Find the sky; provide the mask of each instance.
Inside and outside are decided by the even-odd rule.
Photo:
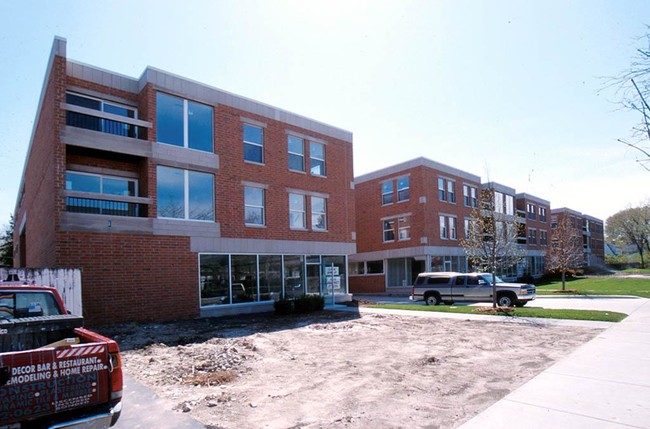
[[[0,225],[6,225],[14,208],[50,50],[55,35],[67,39],[67,58],[137,78],[148,65],[353,132],[355,177],[421,156],[443,163],[551,202],[551,208],[567,207],[603,220],[621,210],[650,200],[650,174],[636,162],[637,154],[616,140],[629,137],[639,115],[620,109],[615,91],[607,86],[607,77],[617,75],[628,68],[638,48],[648,48],[641,39],[650,25],[650,0],[562,0],[530,1],[509,0],[367,1],[258,1],[248,0],[218,1],[126,1],[0,0]]]

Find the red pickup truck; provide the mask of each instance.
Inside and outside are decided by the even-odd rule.
[[[121,413],[122,385],[122,371],[118,345],[115,341],[82,328],[82,318],[69,313],[56,289],[42,286],[4,285],[0,284],[0,429],[25,429],[39,428],[60,429],[107,428],[114,425]]]

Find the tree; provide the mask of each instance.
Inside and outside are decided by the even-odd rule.
[[[606,224],[606,231],[608,238],[620,246],[624,246],[631,245],[635,247],[641,258],[641,268],[645,268],[644,251],[647,249],[650,253],[650,203],[642,206],[634,208],[629,208],[618,212],[607,219]]]
[[[650,171],[650,106],[648,102],[650,98],[650,31],[640,39],[644,39],[648,47],[637,49],[637,54],[633,59],[629,68],[617,76],[609,79],[609,86],[615,86],[623,108],[634,112],[638,112],[641,118],[640,122],[632,128],[630,139],[618,139],[618,141],[639,153],[641,157],[636,160],[646,170]]]
[[[14,240],[13,242],[14,224],[15,224],[13,215],[11,215],[10,220],[8,225],[5,225],[5,229],[2,234],[0,238],[0,266],[4,266],[13,267],[13,254]]]
[[[506,213],[507,211],[497,203],[496,192],[491,188],[487,188],[480,191],[480,207],[472,211],[470,222],[470,230],[466,232],[466,237],[460,243],[464,250],[470,263],[479,271],[492,273],[492,286],[493,308],[497,307],[496,284],[496,276],[519,262],[524,257],[524,250],[517,244],[520,226],[515,215]]]
[[[562,290],[566,290],[566,273],[568,270],[575,269],[581,265],[583,261],[584,250],[583,246],[582,231],[574,226],[570,216],[567,215],[559,217],[552,230],[551,245],[546,255],[546,265],[549,270],[556,270],[561,272],[562,284]]]

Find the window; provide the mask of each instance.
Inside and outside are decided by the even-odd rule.
[[[547,245],[548,243],[548,234],[546,230],[540,230],[540,245]]]
[[[474,208],[478,207],[477,194],[477,188],[467,185],[463,185],[463,189],[464,205],[468,207],[474,207]]]
[[[539,212],[539,221],[544,222],[546,222],[547,218],[546,217],[546,208],[542,207],[540,207],[538,208]]]
[[[265,225],[265,193],[264,189],[249,187],[245,187],[244,194],[245,192],[245,225]]]
[[[326,176],[325,161],[325,145],[320,143],[310,142],[310,174],[317,176]]]
[[[136,180],[132,179],[105,176],[101,175],[68,171],[66,174],[66,190],[97,193],[126,196],[136,196],[136,192],[137,184]]]
[[[473,234],[472,230],[475,228],[471,219],[465,217],[464,222],[464,236],[466,240],[473,240]]]
[[[505,198],[505,214],[510,215],[514,215],[514,197],[511,195],[507,195],[506,193]]]
[[[260,163],[264,163],[264,158],[263,154],[264,150],[263,141],[263,128],[244,123],[243,128],[244,156],[245,161]]]
[[[410,239],[410,221],[409,217],[399,217],[398,220],[398,239],[401,241]]]
[[[397,200],[398,202],[405,201],[409,200],[409,177],[405,177],[397,179]]]
[[[447,179],[442,178],[438,178],[438,193],[440,201],[446,201],[450,203],[456,203],[455,181]]]
[[[289,194],[290,224],[290,229],[306,229],[306,218],[305,203],[305,199],[304,195],[296,194]]]
[[[133,179],[106,176],[102,175],[69,171],[66,174],[66,190],[80,192],[94,193],[107,195],[128,196],[137,196],[137,181]],[[127,216],[138,216],[139,212],[137,203],[133,203],[104,199],[84,198],[76,196],[66,198],[66,210],[70,212]]]
[[[439,215],[440,229],[440,237],[443,239],[448,239],[457,240],[457,220],[454,216]]]
[[[447,186],[448,200],[451,204],[456,202],[455,183],[454,181],[448,180],[447,182]]]
[[[367,268],[366,270],[367,274],[383,274],[384,270],[383,260],[379,260],[377,261],[367,261],[366,264]]]
[[[394,241],[395,237],[394,224],[394,220],[386,220],[384,221],[383,222],[383,241],[385,242],[389,242]]]
[[[191,149],[212,152],[213,148],[213,109],[209,106],[158,92],[156,104],[156,130],[158,142]]]
[[[327,230],[326,198],[318,197],[311,197],[311,226],[313,230],[323,231]]]
[[[528,240],[528,244],[537,244],[537,230],[533,229],[529,229]]]
[[[157,196],[158,218],[168,218],[198,220],[210,221],[214,220],[214,178],[212,174],[166,167],[157,166]]]
[[[494,204],[495,212],[500,213],[504,213],[504,194],[500,192],[496,191],[494,193]]]
[[[125,123],[110,119],[87,115],[82,113],[68,111],[66,114],[66,123],[76,127],[93,130],[116,135],[138,138],[138,127],[134,125]],[[137,109],[133,107],[118,104],[80,94],[70,93],[66,93],[66,103],[77,106],[95,110],[127,118],[137,118]]]
[[[535,206],[532,204],[531,203],[527,203],[527,218],[533,220],[537,219],[536,218]]]
[[[382,183],[382,205],[392,204],[394,202],[393,189],[393,181],[389,181],[387,182]]]
[[[289,169],[295,171],[299,171],[304,172],[305,170],[304,142],[301,138],[289,135],[288,138],[288,155]]]
[[[439,200],[442,201],[446,201],[446,195],[445,180],[441,178],[438,178],[438,184]]]

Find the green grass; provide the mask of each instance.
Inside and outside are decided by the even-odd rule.
[[[528,317],[596,321],[618,322],[627,317],[627,314],[608,311],[584,310],[552,309],[536,308],[516,308],[510,315],[516,317]],[[413,311],[425,311],[466,314],[491,315],[507,315],[503,312],[495,313],[489,313],[477,311],[478,307],[472,306],[445,306],[441,305],[435,306],[404,304],[377,304],[368,307],[376,308],[408,310]]]
[[[566,282],[566,289],[577,290],[577,294],[588,295],[629,295],[650,298],[650,279],[629,278],[625,278],[613,276],[595,277],[572,279]],[[537,295],[555,295],[554,291],[561,290],[562,286],[561,281],[554,281],[554,282],[542,284],[537,286]]]

